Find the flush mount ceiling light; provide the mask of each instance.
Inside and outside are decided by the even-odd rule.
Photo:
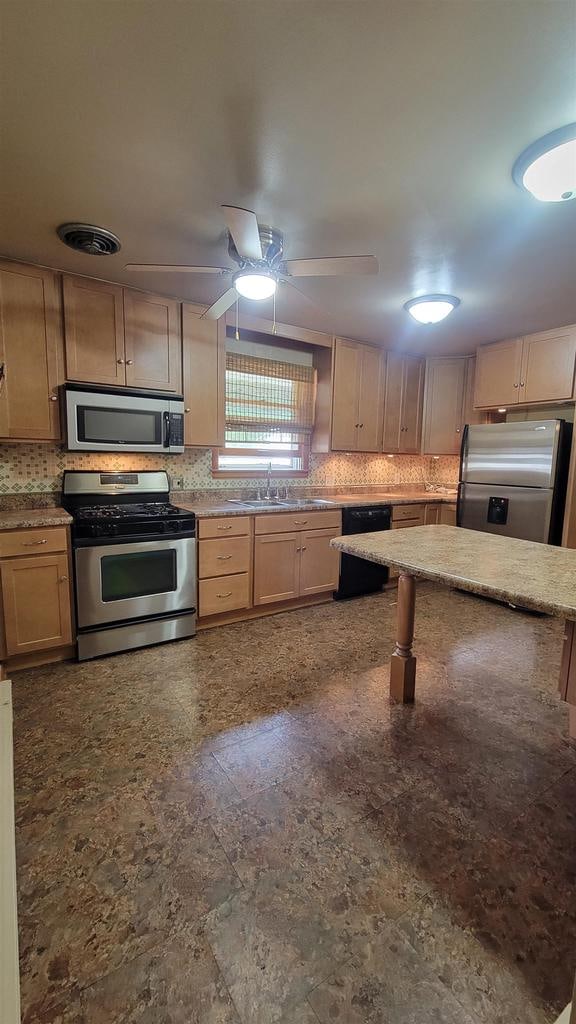
[[[440,322],[448,316],[460,303],[460,299],[454,296],[445,294],[431,294],[412,299],[405,303],[404,307],[414,319],[423,324],[432,324]]]
[[[522,188],[530,193],[537,199],[544,202],[561,202],[576,199],[576,122],[550,133],[533,143],[519,156],[514,165],[512,175],[515,182]]]
[[[247,270],[242,270],[234,276],[233,283],[235,288],[239,295],[246,298],[256,300],[262,300],[270,297],[275,293],[277,285],[276,277],[271,273],[261,271]]]

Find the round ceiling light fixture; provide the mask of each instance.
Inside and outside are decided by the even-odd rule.
[[[512,174],[514,181],[541,202],[560,202],[576,199],[576,122],[551,132],[527,147],[517,159],[513,167]]]
[[[233,284],[240,296],[254,300],[262,300],[271,297],[275,293],[277,285],[277,279],[271,272],[256,270],[246,269],[238,272],[234,277]]]
[[[435,324],[445,319],[460,303],[460,299],[455,296],[444,294],[430,294],[414,298],[405,303],[404,307],[417,322],[424,324]]]

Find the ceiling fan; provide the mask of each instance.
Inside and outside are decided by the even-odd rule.
[[[259,225],[255,213],[241,208],[223,205],[229,238],[228,254],[240,268],[234,272],[231,268],[199,266],[152,264],[126,264],[126,270],[157,272],[176,272],[206,274],[233,274],[231,287],[208,308],[203,315],[211,319],[218,319],[236,302],[239,295],[251,299],[264,299],[274,295],[278,283],[291,283],[289,279],[297,277],[376,274],[379,270],[377,259],[372,255],[283,260],[283,234],[276,229],[265,225]]]

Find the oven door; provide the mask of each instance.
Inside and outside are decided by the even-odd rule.
[[[193,538],[94,545],[75,549],[75,563],[78,627],[84,629],[103,624],[120,622],[194,609],[196,605],[196,543]]]

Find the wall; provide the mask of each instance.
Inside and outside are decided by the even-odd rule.
[[[62,446],[47,444],[0,445],[0,495],[57,492],[61,489],[63,470],[68,469],[123,470],[166,469],[175,485],[187,490],[255,488],[261,483],[253,478],[231,479],[213,478],[211,474],[212,449],[187,450],[183,455],[163,456],[150,455],[84,454],[67,452]],[[436,459],[426,456],[392,456],[365,454],[311,455],[310,473],[307,478],[282,479],[282,485],[303,487],[357,486],[436,483],[456,484],[458,477],[458,458],[450,455]]]

